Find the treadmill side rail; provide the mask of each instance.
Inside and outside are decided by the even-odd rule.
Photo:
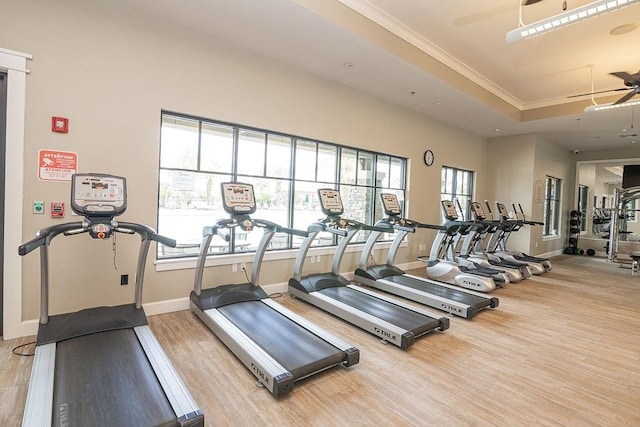
[[[22,425],[24,427],[30,427],[37,426],[50,427],[52,424],[52,412],[54,380],[56,348],[56,343],[50,343],[36,347],[32,368]]]
[[[349,305],[325,296],[318,292],[305,293],[291,286],[289,286],[289,293],[295,297],[308,302],[361,328],[379,337],[383,340],[405,349],[414,344],[416,336],[413,333],[362,311]]]
[[[195,402],[175,370],[161,346],[148,325],[140,326],[134,328],[137,337],[165,393],[168,400],[176,415],[177,421],[180,426],[204,426],[204,415]]]
[[[202,311],[191,302],[192,310],[237,357],[256,378],[262,384],[276,397],[282,396],[292,391],[294,386],[294,376],[267,353],[215,308]]]
[[[359,361],[359,350],[353,346],[340,339],[302,317],[278,303],[270,299],[265,299],[261,301],[278,312],[319,337],[345,353],[346,359],[342,364],[347,367],[357,364]]]

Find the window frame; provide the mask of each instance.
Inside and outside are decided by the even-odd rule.
[[[388,190],[401,194],[402,199],[406,198],[408,160],[403,157],[386,153],[382,153],[284,133],[169,111],[162,109],[160,124],[161,139],[160,143],[157,217],[159,233],[172,234],[162,227],[163,211],[166,207],[164,203],[162,177],[164,173],[182,172],[187,174],[219,177],[224,176],[224,180],[251,182],[261,180],[282,181],[288,190],[286,219],[279,221],[284,227],[293,227],[296,211],[296,188],[308,184],[339,189],[353,188],[363,189],[371,195],[367,201],[365,210],[367,223],[373,223],[382,217],[383,213],[379,204],[374,199],[380,191]],[[196,167],[168,167],[163,164],[163,130],[167,120],[197,121],[198,145]],[[232,129],[232,153],[230,173],[201,168],[202,134],[203,127],[227,127]],[[239,158],[239,149],[241,133],[257,135],[262,134],[264,153],[262,172],[258,174],[243,174],[238,170]],[[287,176],[272,176],[269,172],[269,142],[273,137],[289,141],[289,170]],[[299,146],[315,147],[315,169],[312,175],[308,174],[303,178],[296,177],[296,164]],[[342,152],[355,155],[355,182],[351,183],[343,179]],[[197,249],[194,243],[186,253],[162,253],[166,248],[159,248],[155,255],[158,261],[192,258],[197,256]],[[237,250],[233,232],[232,239],[227,248],[219,253],[209,253],[213,256],[226,255],[253,254],[256,250]],[[360,170],[359,161],[361,157],[371,159],[370,170],[365,171],[371,174],[364,183],[359,182],[358,174]],[[388,186],[378,185],[376,177],[380,157],[386,161],[387,175],[385,179]],[[334,173],[332,179],[328,180],[325,165],[320,165],[322,156],[326,156],[333,154]],[[285,247],[270,248],[268,252],[294,250],[300,245],[294,245],[292,236],[288,236]],[[338,240],[334,235],[329,244],[325,241],[326,246],[335,246]],[[353,239],[355,244],[364,242],[364,237]],[[218,218],[211,216],[211,225]],[[175,238],[180,242],[181,236],[169,236]],[[396,183],[400,183],[400,187],[390,187]],[[395,173],[401,177],[390,177]],[[321,214],[318,208],[317,214],[318,218]],[[399,164],[400,170],[396,172]]]
[[[441,182],[440,201],[457,199],[462,207],[465,220],[471,220],[471,210],[469,201],[474,201],[475,177],[475,172],[470,170],[449,166],[443,165],[441,171]],[[466,178],[466,183],[462,185],[462,188],[467,187],[469,192],[467,193],[458,192],[458,180],[460,173]],[[446,177],[450,174],[452,175],[451,184],[451,191],[449,192],[444,188],[447,184],[447,180]],[[441,208],[441,219],[443,223],[446,221],[442,212]]]
[[[560,219],[562,192],[562,179],[547,175],[545,178],[545,192],[543,208],[543,212],[544,216],[543,220],[544,224],[542,238],[551,238],[560,237],[561,233],[560,223]]]

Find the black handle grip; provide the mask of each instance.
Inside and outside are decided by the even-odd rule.
[[[309,233],[307,231],[290,228],[284,227],[278,227],[277,232],[281,232],[289,234],[303,237],[307,237]]]
[[[166,246],[173,248],[175,248],[177,244],[176,240],[165,236],[154,233],[151,235],[151,239]]]
[[[43,245],[46,244],[46,236],[38,236],[23,244],[19,246],[18,250],[19,256],[23,256]]]

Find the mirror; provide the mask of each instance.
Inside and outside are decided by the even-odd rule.
[[[582,237],[591,237],[597,239],[608,239],[610,220],[615,208],[614,204],[614,189],[622,189],[624,165],[640,165],[640,159],[625,159],[621,160],[591,161],[578,162],[576,170],[577,178],[577,205],[581,215],[580,233]],[[619,241],[640,242],[640,200],[634,199],[628,201],[619,216],[619,226],[620,232]]]

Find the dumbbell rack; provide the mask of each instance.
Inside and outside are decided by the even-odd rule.
[[[570,212],[569,229],[569,234],[568,245],[565,249],[564,253],[572,255],[583,254],[578,252],[582,250],[578,248],[578,241],[580,233],[581,216],[579,210],[574,210]]]

